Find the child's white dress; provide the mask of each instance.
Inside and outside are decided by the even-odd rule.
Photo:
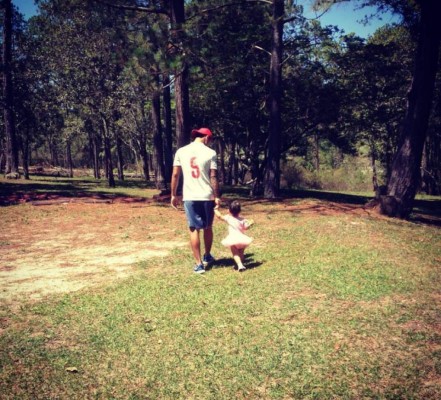
[[[234,246],[241,249],[247,247],[251,243],[253,239],[243,233],[247,229],[246,220],[241,220],[234,217],[230,215],[225,215],[224,219],[228,224],[228,234],[221,242],[223,246],[229,247]]]

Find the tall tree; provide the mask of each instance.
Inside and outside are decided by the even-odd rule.
[[[191,57],[192,72],[190,80],[192,90],[191,103],[192,116],[197,125],[208,125],[215,129],[218,140],[221,173],[221,177],[226,184],[244,183],[244,178],[253,182],[252,195],[263,194],[262,186],[265,143],[268,136],[268,110],[265,106],[268,99],[269,51],[271,40],[271,27],[268,21],[268,8],[267,4],[257,2],[224,4],[222,1],[205,3],[193,2],[188,10],[188,33],[192,40]],[[227,170],[222,170],[223,165]]]
[[[413,1],[401,0],[367,0],[362,5],[375,5],[381,10],[389,9],[402,15],[404,21],[413,22],[415,15],[418,15],[417,33],[418,37],[416,52],[414,58],[414,68],[411,86],[408,93],[406,115],[402,124],[402,130],[397,152],[392,165],[391,174],[387,186],[387,196],[381,197],[381,212],[386,215],[401,218],[408,218],[412,210],[415,196],[419,186],[421,177],[420,170],[423,150],[426,136],[433,96],[441,36],[441,24],[439,24],[439,17],[441,10],[441,3],[437,0],[417,0]],[[315,0],[315,6],[327,6],[346,0]]]
[[[382,212],[387,215],[402,218],[408,218],[412,210],[414,199],[420,183],[420,169],[424,144],[426,139],[428,123],[433,96],[441,36],[441,25],[438,20],[441,12],[441,3],[437,0],[421,0],[417,2],[420,8],[419,35],[415,59],[413,79],[408,95],[408,100],[406,116],[404,120],[398,151],[394,159],[390,178],[387,187],[387,196],[382,198],[381,207]]]
[[[368,146],[373,174],[373,185],[376,192],[380,185],[385,185],[390,174],[391,162],[391,154],[396,151],[399,127],[405,112],[405,93],[411,77],[410,58],[413,42],[406,28],[388,26],[377,30],[366,42],[350,35],[343,37],[342,50],[333,54],[331,60],[335,67],[334,75],[337,79],[337,83],[341,92],[341,105],[339,116],[338,132],[340,137],[353,138],[354,142]],[[377,163],[381,166],[377,175]]]
[[[152,114],[153,136],[153,166],[155,174],[155,182],[157,190],[166,190],[167,187],[165,179],[164,154],[164,150],[162,133],[161,114],[160,91],[158,90],[153,93],[152,102]]]
[[[4,113],[4,122],[7,146],[6,147],[6,173],[11,177],[20,178],[19,169],[18,146],[16,135],[16,131],[13,104],[13,91],[12,68],[12,25],[13,11],[12,0],[2,0],[3,16],[4,16],[3,25],[3,47],[2,51],[3,63],[3,91]]]
[[[170,81],[168,74],[164,74],[162,79],[163,87],[163,104],[164,126],[164,158],[165,176],[165,180],[167,183],[171,182],[171,174],[173,166],[173,145],[172,122],[171,98]]]
[[[184,31],[185,17],[185,4],[184,0],[169,0],[169,15],[170,19],[173,54],[176,58],[178,67],[175,71],[175,80],[176,126],[177,146],[181,147],[190,141],[190,113],[189,102],[188,67],[183,49],[185,33]]]
[[[272,5],[272,17],[271,21],[272,27],[272,39],[271,52],[270,75],[269,112],[270,114],[268,144],[264,183],[264,194],[265,198],[274,198],[278,196],[280,181],[280,163],[281,121],[282,77],[283,36],[284,16],[284,0],[273,0]]]
[[[129,6],[122,4],[113,4],[109,1],[105,0],[95,0],[95,1],[115,7],[125,9],[154,14],[165,14],[169,17],[170,25],[170,36],[169,51],[174,59],[173,63],[176,67],[174,72],[175,84],[174,82],[175,94],[176,132],[178,147],[187,144],[190,140],[190,128],[189,87],[188,83],[189,71],[184,50],[185,34],[185,24],[186,20],[185,13],[185,0],[172,0],[148,3],[152,7],[134,6]]]
[[[438,79],[435,91],[436,96],[434,100],[428,135],[425,145],[421,170],[422,178],[422,190],[429,195],[441,195],[441,80]],[[438,69],[438,75],[441,71],[441,62],[439,62]]]
[[[32,46],[29,33],[29,25],[20,13],[14,11],[13,18],[13,45],[12,49],[13,69],[13,77],[14,125],[16,129],[16,139],[22,158],[23,177],[29,180],[29,163],[31,156],[30,150],[32,143],[36,141],[34,132],[35,122],[35,114],[33,105],[35,100],[33,88],[33,79],[32,70],[34,66],[30,52]]]
[[[185,0],[174,0],[146,2],[147,6],[135,5],[127,5],[124,1],[116,3],[105,0],[95,0],[95,1],[109,6],[127,10],[132,10],[149,14],[162,14],[167,16],[170,24],[169,37],[166,42],[162,43],[164,50],[166,47],[173,69],[172,74],[174,78],[175,120],[177,142],[178,148],[190,142],[190,118],[189,95],[189,69],[186,58],[185,45],[185,24],[186,20],[185,13]],[[170,131],[171,127],[168,113],[166,115],[166,148],[170,148]],[[166,165],[165,172],[166,175],[171,176],[170,163],[170,155],[166,155],[165,160]],[[168,78],[163,78],[163,83],[167,86]],[[168,91],[165,91],[166,100],[168,103]],[[165,106],[168,112],[168,106],[166,102]],[[164,71],[164,75],[169,73]]]

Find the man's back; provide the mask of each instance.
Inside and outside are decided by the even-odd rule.
[[[184,178],[183,193],[183,201],[191,200],[194,201],[203,200],[213,200],[214,196],[213,189],[210,182],[210,170],[217,170],[217,165],[216,152],[201,142],[195,141],[181,148],[176,152],[174,166],[179,166],[182,170]]]

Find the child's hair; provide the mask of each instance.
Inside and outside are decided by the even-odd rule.
[[[236,217],[240,214],[241,210],[241,206],[240,204],[236,199],[229,204],[229,210],[231,214],[235,217]]]

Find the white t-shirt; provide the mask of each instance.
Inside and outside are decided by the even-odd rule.
[[[217,169],[217,161],[216,152],[201,142],[193,142],[177,150],[174,160],[173,166],[180,166],[182,170],[184,179],[183,186],[183,201],[199,201],[214,200],[214,194],[210,179],[210,170]]]

